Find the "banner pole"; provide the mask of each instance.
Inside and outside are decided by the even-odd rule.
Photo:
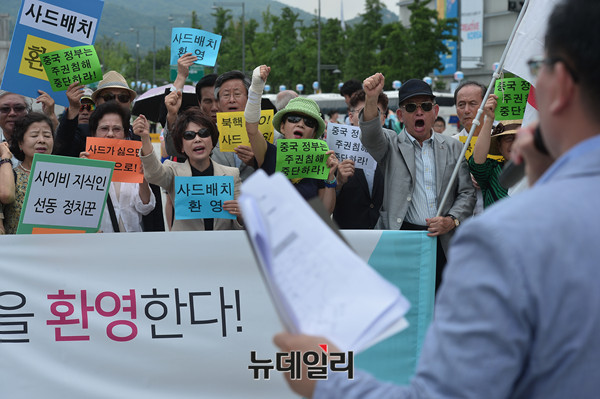
[[[503,66],[509,50],[512,43],[526,11],[530,0],[526,0],[520,12],[514,27],[509,38],[500,60],[497,70],[493,73],[492,78],[472,125],[468,136],[464,144],[457,162],[455,166],[449,182],[438,208],[436,216],[441,216],[442,210],[446,202],[458,173],[461,163],[465,156],[468,147],[476,129],[480,124],[480,118],[483,113],[484,106],[489,96],[492,92],[494,88],[496,80],[498,79],[503,71]]]

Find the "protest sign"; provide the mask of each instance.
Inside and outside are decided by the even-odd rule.
[[[23,0],[15,25],[3,79],[0,88],[12,92],[35,98],[40,95],[37,90],[46,91],[59,105],[68,106],[67,96],[59,92],[54,92],[42,64],[41,55],[47,53],[67,48],[93,44],[104,3],[102,0],[88,0],[84,1],[72,0]]]
[[[40,56],[49,81],[52,87],[53,91],[62,91],[67,90],[68,86],[76,81],[82,84],[88,84],[102,80],[103,77],[100,62],[96,53],[94,46],[89,45],[64,49],[42,54]]]
[[[18,228],[16,234],[46,233],[51,231],[45,229],[53,229],[74,230],[86,232],[94,232],[98,231],[106,200],[113,170],[113,164],[102,161],[42,154],[35,154],[33,161]]]
[[[326,153],[329,149],[325,141],[318,139],[279,139],[277,143],[276,170],[286,175],[289,179],[296,178],[328,179],[329,169],[326,165],[327,157]]]
[[[235,147],[241,145],[250,146],[245,124],[244,112],[228,112],[224,113],[217,113],[217,124],[219,132],[219,144],[221,152],[234,152]],[[273,143],[274,137],[274,130],[272,122],[274,113],[272,109],[268,110],[262,110],[258,128],[268,142]]]
[[[376,161],[372,157],[363,146],[360,140],[360,127],[332,123],[328,123],[327,128],[327,143],[330,149],[334,150],[336,156],[340,162],[346,159],[352,159],[355,163],[355,167],[361,169],[374,171],[377,165]]]
[[[498,100],[495,115],[495,120],[501,121],[506,120],[522,120],[525,110],[531,84],[525,80],[518,77],[508,78],[496,80],[494,94],[498,96]]]
[[[191,53],[199,58],[194,63],[209,66],[214,66],[217,58],[218,52],[221,42],[221,36],[213,33],[197,29],[180,27],[172,29],[171,44],[171,56],[170,65],[176,65],[178,60],[184,53]]]
[[[174,184],[175,186],[175,198],[174,202],[175,214],[175,219],[179,220],[186,219],[202,219],[211,218],[234,219],[237,217],[222,209],[223,203],[225,201],[234,199],[234,183],[233,176],[200,176],[190,177],[176,176]]]
[[[141,165],[141,160],[139,156],[139,151],[142,145],[141,141],[127,140],[123,140],[111,138],[106,138],[88,137],[86,140],[86,151],[90,154],[89,158],[92,159],[115,162],[112,181],[119,182],[142,183],[144,177]]]

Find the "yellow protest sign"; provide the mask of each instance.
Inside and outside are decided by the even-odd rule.
[[[59,43],[54,42],[28,34],[26,38],[24,49],[19,69],[19,73],[36,78],[48,81],[48,78],[42,64],[40,56],[42,54],[69,48],[69,46]]]
[[[244,112],[228,112],[226,113],[217,113],[217,124],[219,131],[219,140],[221,152],[234,152],[235,147],[242,145],[251,146],[247,135],[244,116]],[[272,121],[274,113],[272,109],[261,111],[261,115],[259,123],[259,130],[268,142],[273,143],[274,135],[274,130]]]

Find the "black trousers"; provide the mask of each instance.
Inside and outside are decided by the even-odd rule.
[[[441,283],[443,270],[447,262],[444,251],[442,247],[441,242],[438,237],[437,243],[436,256],[436,269],[435,290],[436,294]],[[427,226],[423,226],[410,223],[405,221],[401,226],[400,230],[415,231],[425,231],[428,229]]]

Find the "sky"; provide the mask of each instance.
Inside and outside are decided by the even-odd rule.
[[[340,19],[340,7],[342,1],[343,3],[343,12],[345,20],[349,20],[364,12],[365,4],[365,0],[321,0],[321,16],[327,18],[336,18]],[[303,10],[313,14],[318,7],[319,0],[277,0],[280,2]],[[384,3],[388,9],[398,15],[398,0],[383,0],[382,3]]]

